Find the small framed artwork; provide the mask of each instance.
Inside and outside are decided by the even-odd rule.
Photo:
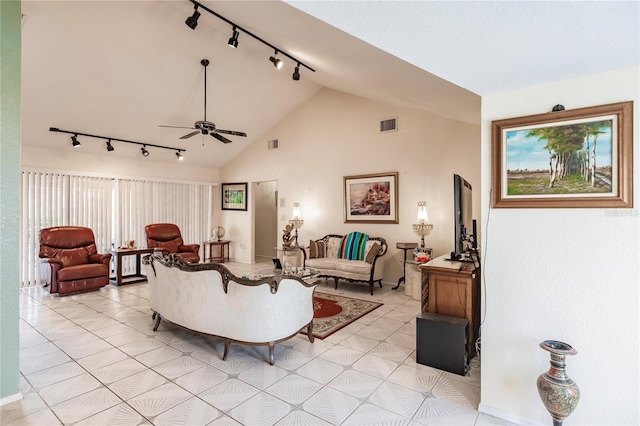
[[[633,208],[633,136],[632,131],[633,101],[617,103],[494,121],[492,123],[492,206],[499,208]]]
[[[222,188],[221,192],[222,196],[222,210],[232,210],[247,211],[247,190],[248,186],[246,182],[244,183],[222,183]]]
[[[385,173],[350,176],[344,176],[345,223],[398,223],[398,172],[393,172]]]

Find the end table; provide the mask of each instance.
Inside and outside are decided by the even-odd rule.
[[[418,243],[413,243],[399,242],[395,244],[397,249],[403,250],[403,257],[402,261],[403,265],[403,276],[399,278],[398,282],[396,286],[391,289],[395,290],[398,289],[402,283],[406,281],[406,254],[408,250],[412,250],[418,247]]]
[[[203,241],[203,261],[224,263],[225,261],[229,261],[229,245],[230,241],[225,240],[214,241]],[[215,247],[219,247],[219,256],[214,256],[213,249]],[[209,250],[209,255],[207,258],[207,246]],[[225,246],[226,248],[226,257],[225,254]]]

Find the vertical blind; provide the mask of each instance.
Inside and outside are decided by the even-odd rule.
[[[70,225],[89,227],[94,231],[98,252],[106,252],[112,247],[120,247],[130,240],[135,240],[138,247],[146,247],[144,228],[147,224],[166,222],[178,224],[185,243],[201,243],[209,234],[212,224],[213,202],[213,188],[211,184],[201,183],[182,183],[135,179],[126,179],[86,176],[30,171],[22,171],[22,203],[20,249],[20,280],[22,286],[40,285],[39,232],[41,228]],[[123,273],[131,272],[135,266],[131,255],[123,258]]]

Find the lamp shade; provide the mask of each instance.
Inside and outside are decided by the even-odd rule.
[[[426,201],[419,201],[418,204],[418,215],[417,220],[418,218],[418,223],[427,223],[428,221],[428,216],[427,212]]]
[[[300,203],[293,203],[293,206],[292,219],[299,219],[301,218]]]

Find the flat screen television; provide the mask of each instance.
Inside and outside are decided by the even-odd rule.
[[[476,232],[476,223],[473,219],[472,190],[472,185],[458,174],[454,174],[454,249],[450,256],[455,260],[462,258],[467,249],[477,247]]]

